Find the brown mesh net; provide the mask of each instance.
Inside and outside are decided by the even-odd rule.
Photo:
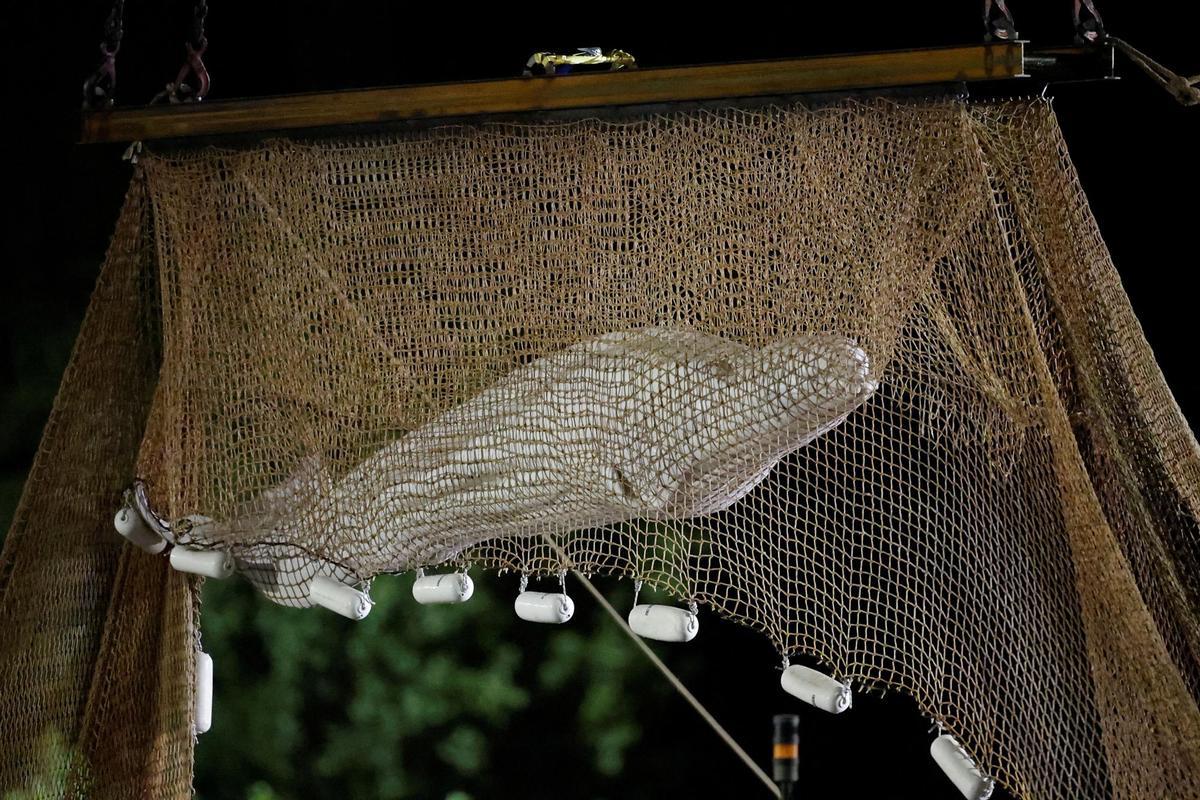
[[[0,796],[21,798],[83,797],[87,798],[190,797],[192,770],[192,675],[195,611],[193,581],[114,537],[111,517],[134,468],[154,388],[159,336],[151,292],[153,253],[144,182],[132,186],[20,504],[0,558]]]
[[[446,563],[552,576],[566,567],[638,578],[763,632],[784,656],[811,658],[856,689],[903,689],[995,778],[1021,798],[1187,797],[1200,793],[1200,449],[1158,371],[1086,205],[1049,106],[1043,103],[876,102],[807,109],[799,106],[688,111],[610,121],[469,125],[318,142],[273,141],[245,150],[166,151],[144,158],[5,554],[0,579],[0,717],[4,730],[0,777],[8,786],[52,773],[68,795],[90,781],[97,796],[188,795],[195,588],[158,558],[121,546],[109,523],[123,487],[137,474],[180,546],[230,552],[240,573],[277,602],[304,606],[318,574],[366,589],[374,575]]]

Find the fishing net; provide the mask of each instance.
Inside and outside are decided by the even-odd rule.
[[[1004,786],[1023,798],[1176,797],[1200,793],[1200,452],[1144,340],[1080,189],[1051,109],[1046,102],[862,101],[815,108],[793,105],[689,110],[608,120],[473,125],[144,155],[0,570],[0,783],[55,772],[66,794],[188,796],[197,587],[158,558],[121,544],[110,523],[135,476],[181,546],[228,552],[241,575],[278,603],[306,605],[316,575],[367,589],[375,575],[435,566],[511,570],[554,583],[563,568],[635,578],[762,632],[784,656],[816,663],[857,690],[904,690]]]

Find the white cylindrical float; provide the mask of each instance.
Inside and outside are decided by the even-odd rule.
[[[573,615],[574,607],[572,599],[564,593],[551,593],[528,591],[523,591],[517,597],[514,604],[515,613],[523,620],[534,622],[552,624],[560,624],[569,621]]]
[[[852,707],[852,691],[849,687],[820,672],[800,665],[786,667],[780,678],[781,686],[785,691],[811,705],[830,713],[838,714]]]
[[[211,656],[203,651],[197,653],[195,669],[195,731],[196,735],[203,734],[210,729],[212,720],[213,685],[213,664]]]
[[[233,556],[229,552],[218,550],[194,550],[175,545],[170,554],[171,567],[178,571],[196,574],[216,579],[224,579],[233,573],[235,565]]]
[[[473,580],[464,573],[450,573],[437,575],[428,575],[417,578],[414,582],[412,592],[414,599],[421,604],[445,604],[464,603],[473,596]]]
[[[953,736],[942,734],[931,744],[930,752],[933,759],[964,797],[968,800],[988,800],[993,793],[994,783],[992,779],[983,775],[970,757]]]
[[[317,575],[310,581],[308,589],[308,598],[311,603],[321,606],[353,620],[361,620],[367,616],[373,604],[366,594],[327,576]]]
[[[114,519],[114,527],[119,534],[136,546],[145,551],[152,554],[161,553],[167,544],[166,540],[153,531],[145,522],[138,511],[129,507],[123,507],[117,513]]]
[[[689,642],[697,635],[699,626],[698,615],[687,609],[664,605],[646,604],[638,604],[629,612],[628,624],[635,633],[644,638],[667,642]]]

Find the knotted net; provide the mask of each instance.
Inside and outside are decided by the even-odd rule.
[[[274,140],[243,150],[161,151],[144,156],[32,478],[0,563],[0,780],[13,782],[41,767],[48,734],[67,745],[55,758],[72,786],[187,796],[195,587],[156,557],[122,547],[109,524],[122,490],[136,475],[185,546],[231,552],[240,573],[276,602],[305,606],[316,574],[365,588],[375,575],[446,563],[550,576],[565,568],[637,578],[762,632],[784,656],[809,659],[858,689],[902,689],[1017,797],[1062,798],[1187,796],[1200,792],[1200,453],[1131,312],[1046,102],[860,101],[819,108],[791,105],[693,110],[604,121],[492,123],[305,141]],[[112,680],[130,663],[157,665],[140,700]]]

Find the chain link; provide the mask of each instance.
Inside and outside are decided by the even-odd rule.
[[[171,103],[198,102],[204,99],[208,94],[210,85],[210,76],[203,59],[208,43],[206,32],[206,21],[209,8],[206,0],[200,0],[194,5],[190,32],[185,44],[187,55],[174,80],[166,84],[165,88],[152,99],[151,103],[167,102]]]
[[[104,24],[103,38],[99,46],[101,61],[97,68],[83,83],[83,108],[88,109],[111,108],[114,104],[117,81],[116,72],[116,56],[120,48],[124,32],[124,0],[116,0]]]

